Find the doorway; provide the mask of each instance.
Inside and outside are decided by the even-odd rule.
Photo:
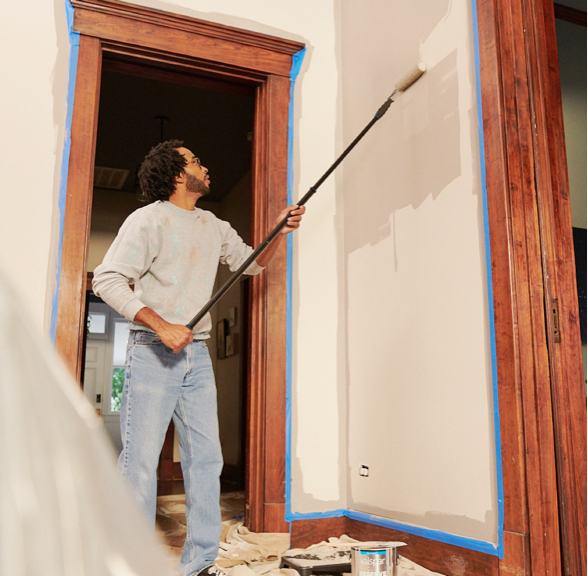
[[[143,205],[137,175],[140,164],[151,147],[164,140],[180,139],[203,160],[212,178],[211,193],[197,203],[199,207],[230,223],[246,243],[251,243],[251,172],[255,93],[254,88],[219,82],[213,84],[196,76],[174,75],[172,81],[144,65],[127,66],[104,58],[102,70],[94,174],[92,212],[87,268],[90,273],[99,265],[123,222],[130,213]],[[245,281],[236,285],[212,311],[213,330],[209,344],[217,381],[220,431],[225,466],[221,480],[226,489],[243,490],[245,477],[244,449],[248,353],[246,320],[249,316],[249,302],[242,297],[247,291]],[[160,493],[167,494],[181,490],[182,475],[173,424],[166,440],[159,472]],[[97,335],[90,332],[86,340],[85,373],[103,376],[94,383],[104,389],[104,393],[87,392],[95,403],[97,395],[104,401],[98,408],[107,424],[117,416],[108,409],[106,391],[112,387],[111,369],[96,372],[87,362],[96,355],[101,344]],[[217,287],[230,275],[227,267],[220,265]],[[84,377],[84,390],[93,386]],[[90,311],[99,305],[90,301]],[[217,331],[222,331],[222,338],[217,338]]]
[[[292,59],[305,45],[296,42],[143,7],[104,0],[74,0],[74,30],[80,34],[72,123],[57,313],[56,348],[74,375],[81,380],[87,280],[86,265],[89,240],[102,64],[116,63],[120,66],[149,68],[170,80],[178,75],[206,80],[210,86],[218,82],[250,87],[256,92],[252,149],[251,237],[254,247],[264,238],[282,209],[287,205],[288,125]],[[251,364],[248,373],[245,501],[247,527],[256,532],[286,532],[290,526],[285,520],[286,321],[287,251],[285,245],[275,255],[268,270],[250,280],[250,317],[248,332],[248,345]]]
[[[88,400],[94,407],[97,413],[103,420],[114,449],[117,456],[122,450],[122,446],[120,426],[120,406],[124,376],[124,370],[126,347],[128,336],[128,324],[126,320],[98,298],[90,294],[88,304],[87,327],[85,353],[83,386],[84,394]]]

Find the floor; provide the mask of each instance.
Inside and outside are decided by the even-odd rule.
[[[225,570],[228,576],[300,576],[300,574],[321,574],[325,576],[351,576],[350,574],[336,574],[331,571],[326,575],[325,565],[329,565],[333,568],[344,560],[350,562],[352,546],[362,544],[343,535],[339,538],[331,538],[327,541],[318,543],[303,550],[289,550],[289,534],[252,533],[243,525],[245,506],[244,491],[234,491],[221,493],[221,508],[223,524],[219,554],[216,564]],[[175,493],[180,487],[173,488],[169,484],[167,490],[161,490],[157,500],[157,527],[164,543],[171,555],[170,560],[178,566],[186,533],[185,508],[185,494]],[[399,555],[397,564],[394,570],[382,572],[378,568],[362,573],[368,576],[411,576],[444,576],[437,573],[431,572]],[[281,569],[283,557],[290,557],[290,567],[298,566],[298,572],[286,566]],[[383,544],[372,542],[363,544],[371,546]],[[403,546],[403,543],[386,543],[395,546]]]
[[[185,506],[185,494],[172,494],[158,495],[157,502],[156,523],[164,542],[173,555],[179,560],[186,533]],[[244,492],[238,491],[234,492],[222,492],[221,497],[221,510],[223,522],[244,517],[245,505]]]

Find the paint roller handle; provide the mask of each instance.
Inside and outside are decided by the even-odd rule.
[[[392,98],[396,93],[405,91],[421,77],[426,70],[426,65],[420,61],[413,69],[397,82],[393,93],[378,110],[373,118],[322,176],[295,205],[303,206],[316,192],[320,186],[337,167],[349,153],[379,119],[385,114],[392,102]],[[201,310],[186,326],[191,330],[199,322],[220,299],[238,280],[255,259],[262,253],[286,224],[290,214],[277,225],[241,266],[225,283]],[[170,352],[172,350],[165,348]]]

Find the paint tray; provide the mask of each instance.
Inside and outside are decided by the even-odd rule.
[[[300,576],[307,576],[318,573],[351,573],[351,554],[348,550],[335,555],[337,557],[321,558],[315,556],[311,553],[289,557],[284,555],[281,559],[280,568],[288,568],[293,569],[299,572]]]

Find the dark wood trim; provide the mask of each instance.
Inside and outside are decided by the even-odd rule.
[[[399,552],[405,557],[430,570],[438,572],[447,576],[458,576],[468,574],[479,576],[496,576],[498,567],[498,558],[494,556],[413,535],[347,518],[347,535],[357,540],[364,541],[374,540],[381,541],[402,541],[408,545]]]
[[[115,0],[72,0],[72,5],[79,16],[83,11],[109,17],[127,19],[131,24],[131,30],[136,23],[142,23],[152,26],[163,27],[184,32],[190,35],[196,35],[209,39],[212,43],[225,41],[243,46],[260,49],[265,52],[290,56],[300,51],[302,45],[298,42],[203,20]],[[254,59],[258,57],[259,52],[253,52]],[[250,63],[245,66],[251,69]],[[266,74],[268,69],[262,69]]]
[[[247,449],[250,459],[245,495],[248,526],[256,532],[287,532],[289,527],[285,520],[285,416],[286,356],[286,288],[287,256],[285,244],[272,260],[264,274],[253,278],[251,286],[252,308],[250,327],[251,357],[256,363],[250,372]],[[273,226],[278,215],[287,204],[287,140],[288,100],[283,96],[289,92],[289,79],[272,75],[258,90],[256,104],[253,179],[259,202],[254,202],[252,213],[253,243],[257,244],[262,241]],[[264,510],[254,509],[253,502],[264,502]]]
[[[86,255],[89,233],[100,74],[103,58],[129,72],[163,75],[178,82],[185,73],[187,82],[197,81],[238,85],[237,89],[257,90],[253,167],[253,215],[252,240],[255,245],[264,238],[277,213],[287,204],[287,113],[290,94],[289,74],[292,55],[303,48],[303,44],[132,5],[104,0],[73,0],[75,29],[81,33],[80,41],[64,231],[56,346],[73,373],[80,377],[80,355],[86,282]],[[251,284],[250,371],[248,398],[247,517],[252,529],[265,532],[288,531],[284,519],[284,471],[274,467],[283,467],[285,455],[284,429],[285,417],[285,327],[286,251],[281,250],[265,273],[253,279]],[[270,462],[265,459],[266,450],[276,458]],[[273,468],[266,475],[266,465]]]
[[[337,517],[301,520],[296,520],[291,522],[291,534],[290,547],[294,549],[299,548],[306,548],[310,546],[326,540],[330,537],[338,538],[347,532],[347,524],[348,518],[342,516]]]
[[[557,41],[554,15],[549,2],[545,1],[542,7],[533,14],[537,21],[538,36],[532,47],[539,87],[533,91],[536,125],[534,146],[537,154],[542,160],[536,169],[536,180],[542,184],[538,202],[544,262],[545,308],[549,313],[556,309],[558,318],[552,313],[547,314],[548,341],[557,471],[558,497],[564,575],[586,574],[587,565],[586,500],[587,491],[586,474],[587,461],[586,434],[587,423],[580,327],[573,235],[559,69],[549,64],[557,60]]]
[[[255,505],[264,501],[264,471],[265,436],[264,432],[265,410],[265,384],[267,377],[265,359],[265,341],[263,333],[267,311],[267,301],[264,296],[267,292],[267,274],[252,277],[250,287],[250,317],[248,338],[251,349],[251,362],[248,385],[248,403],[246,448],[247,456],[245,500],[246,510],[246,524],[254,533],[263,531],[263,508]],[[265,84],[257,88],[253,148],[252,189],[257,191],[254,197],[267,198],[268,190],[268,173],[269,169],[266,155],[268,154],[268,91]],[[251,215],[252,242],[256,245],[264,239],[264,231],[268,227],[267,202],[253,201]]]
[[[577,304],[574,285],[573,249],[557,63],[553,8],[547,0],[479,0],[478,5],[482,96],[497,346],[499,396],[505,495],[505,557],[500,563],[500,573],[585,575],[586,416],[582,382]],[[555,341],[551,301],[559,300],[560,342]]]
[[[282,242],[278,252],[266,270],[268,294],[267,332],[274,336],[266,340],[265,359],[268,374],[273,375],[265,381],[266,438],[264,492],[264,500],[266,507],[264,514],[264,526],[274,526],[277,532],[289,531],[289,526],[285,523],[284,494],[285,486],[286,408],[286,325],[284,321],[287,315],[286,304],[287,285],[283,280],[287,275],[287,242]],[[268,198],[268,222],[273,226],[280,213],[287,205],[288,129],[288,101],[277,96],[282,93],[289,91],[290,79],[272,75],[267,84],[270,116],[272,120],[268,127],[268,146],[271,156],[267,164],[277,166],[268,176],[268,185],[272,193]]]
[[[587,25],[587,12],[580,10],[560,4],[554,3],[554,8],[555,18],[561,19],[571,23],[586,27]]]
[[[300,50],[300,43],[286,40],[161,11],[109,0],[73,0],[74,11],[74,30],[88,36],[95,36],[107,41],[145,48],[169,54],[181,54],[197,61],[204,60],[210,63],[222,63],[224,69],[238,68],[258,72],[265,75],[274,74],[289,77],[292,55]]]
[[[71,133],[71,143],[64,220],[64,229],[55,345],[70,370],[80,382],[83,370],[82,360],[85,324],[86,264],[89,239],[95,151],[98,113],[101,67],[101,48],[99,38],[80,37],[80,43]]]

